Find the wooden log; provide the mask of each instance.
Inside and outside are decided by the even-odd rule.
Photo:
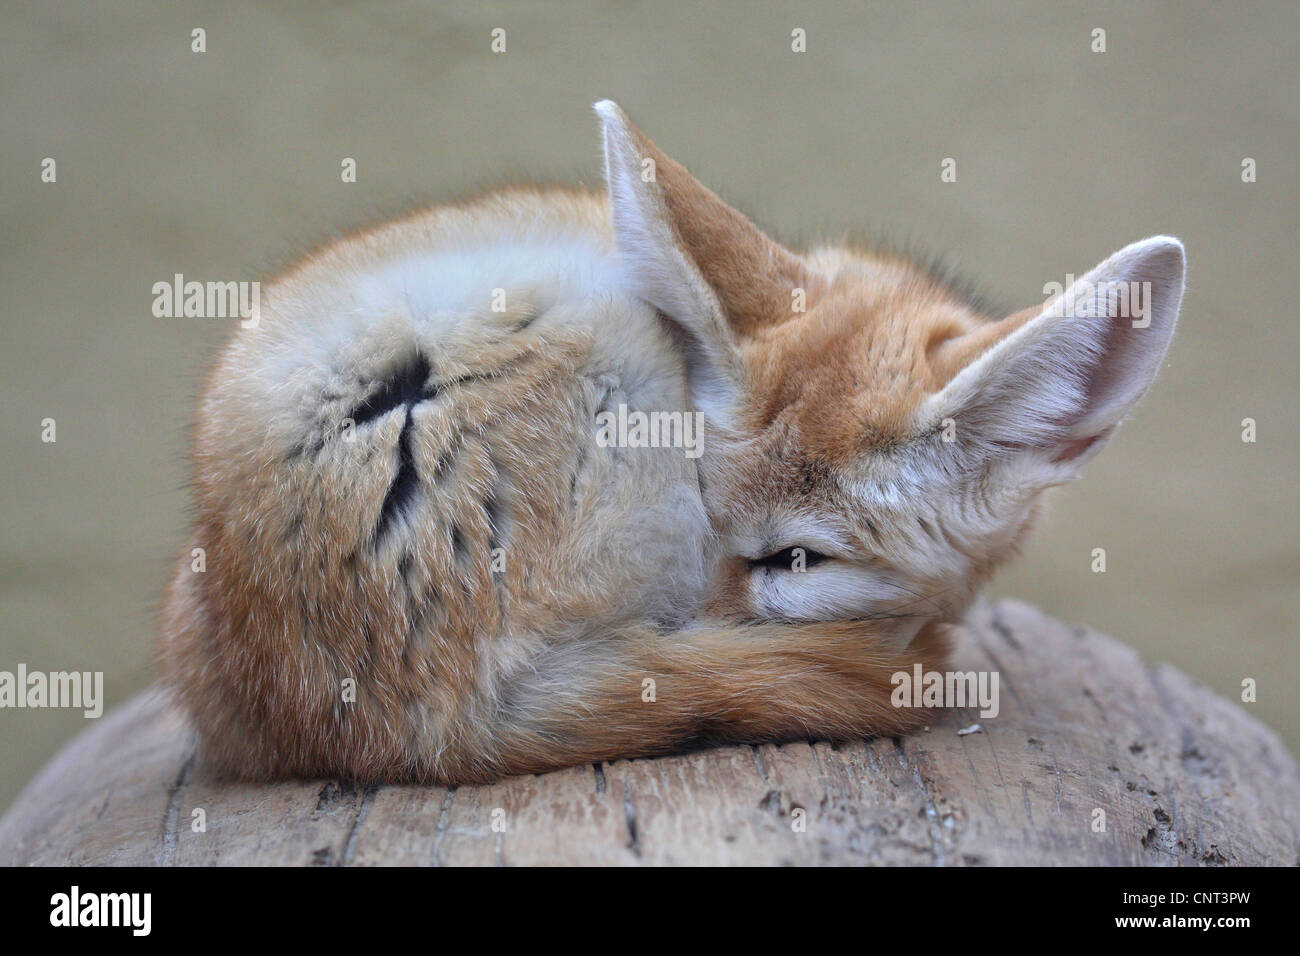
[[[161,690],[143,693],[73,740],[36,776],[0,823],[0,864],[275,864],[302,865],[443,864],[902,864],[1295,865],[1300,857],[1300,769],[1276,735],[1248,715],[1248,706],[1223,700],[1170,666],[1144,666],[1133,650],[1085,628],[1062,624],[1019,602],[977,606],[960,636],[955,668],[998,671],[1002,712],[988,721],[971,710],[937,711],[928,730],[911,736],[834,745],[822,742],[722,748],[657,759],[629,760],[455,789],[384,785],[360,789],[331,780],[258,785],[223,782],[204,772],[193,731]],[[977,722],[981,730],[960,736],[957,731]],[[194,827],[200,809],[207,828]]]

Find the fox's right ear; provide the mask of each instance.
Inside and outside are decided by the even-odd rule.
[[[803,265],[795,255],[770,239],[741,214],[721,200],[644,136],[612,101],[602,100],[593,106],[603,123],[606,174],[616,243],[627,281],[639,296],[673,320],[688,334],[692,353],[692,386],[697,401],[731,403],[740,387],[737,341],[763,324],[789,316],[792,308],[792,290],[806,286]]]

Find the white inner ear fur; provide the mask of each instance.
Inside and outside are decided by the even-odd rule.
[[[1161,235],[1131,244],[1105,260],[1049,303],[1040,314],[983,354],[922,405],[917,418],[918,433],[936,429],[949,417],[955,424],[958,449],[985,459],[1006,458],[1009,448],[1040,453],[1033,456],[1062,474],[1042,477],[1045,484],[1068,479],[1096,452],[1146,391],[1158,372],[1173,336],[1184,288],[1184,250],[1179,240]]]
[[[738,388],[737,352],[718,299],[684,250],[680,249],[655,182],[645,182],[642,177],[645,154],[620,107],[606,99],[593,105],[602,121],[606,175],[615,239],[624,281],[630,291],[678,323],[691,338],[690,347],[701,354],[691,356],[692,392],[695,400],[706,412],[725,417],[736,399]]]

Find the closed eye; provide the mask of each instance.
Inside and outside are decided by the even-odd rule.
[[[797,561],[801,561],[800,567],[806,569],[827,560],[828,556],[813,549],[802,546],[793,546],[781,550],[758,559],[751,559],[748,563],[751,570],[762,567],[789,571],[795,569]]]

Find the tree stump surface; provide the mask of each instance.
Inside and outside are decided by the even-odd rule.
[[[809,742],[719,748],[663,758],[627,760],[458,788],[381,785],[363,788],[322,780],[261,785],[220,781],[205,772],[187,720],[158,688],[138,695],[74,739],[32,780],[0,823],[0,865],[876,864],[1295,865],[1300,859],[1300,769],[1277,735],[1248,715],[1248,706],[1222,699],[1170,666],[1145,666],[1134,651],[1104,635],[1052,620],[1027,604],[1006,601],[974,608],[960,634],[953,670],[996,670],[1000,676],[1000,714],[985,721],[973,708],[935,711],[928,730],[905,737],[836,744]]]

